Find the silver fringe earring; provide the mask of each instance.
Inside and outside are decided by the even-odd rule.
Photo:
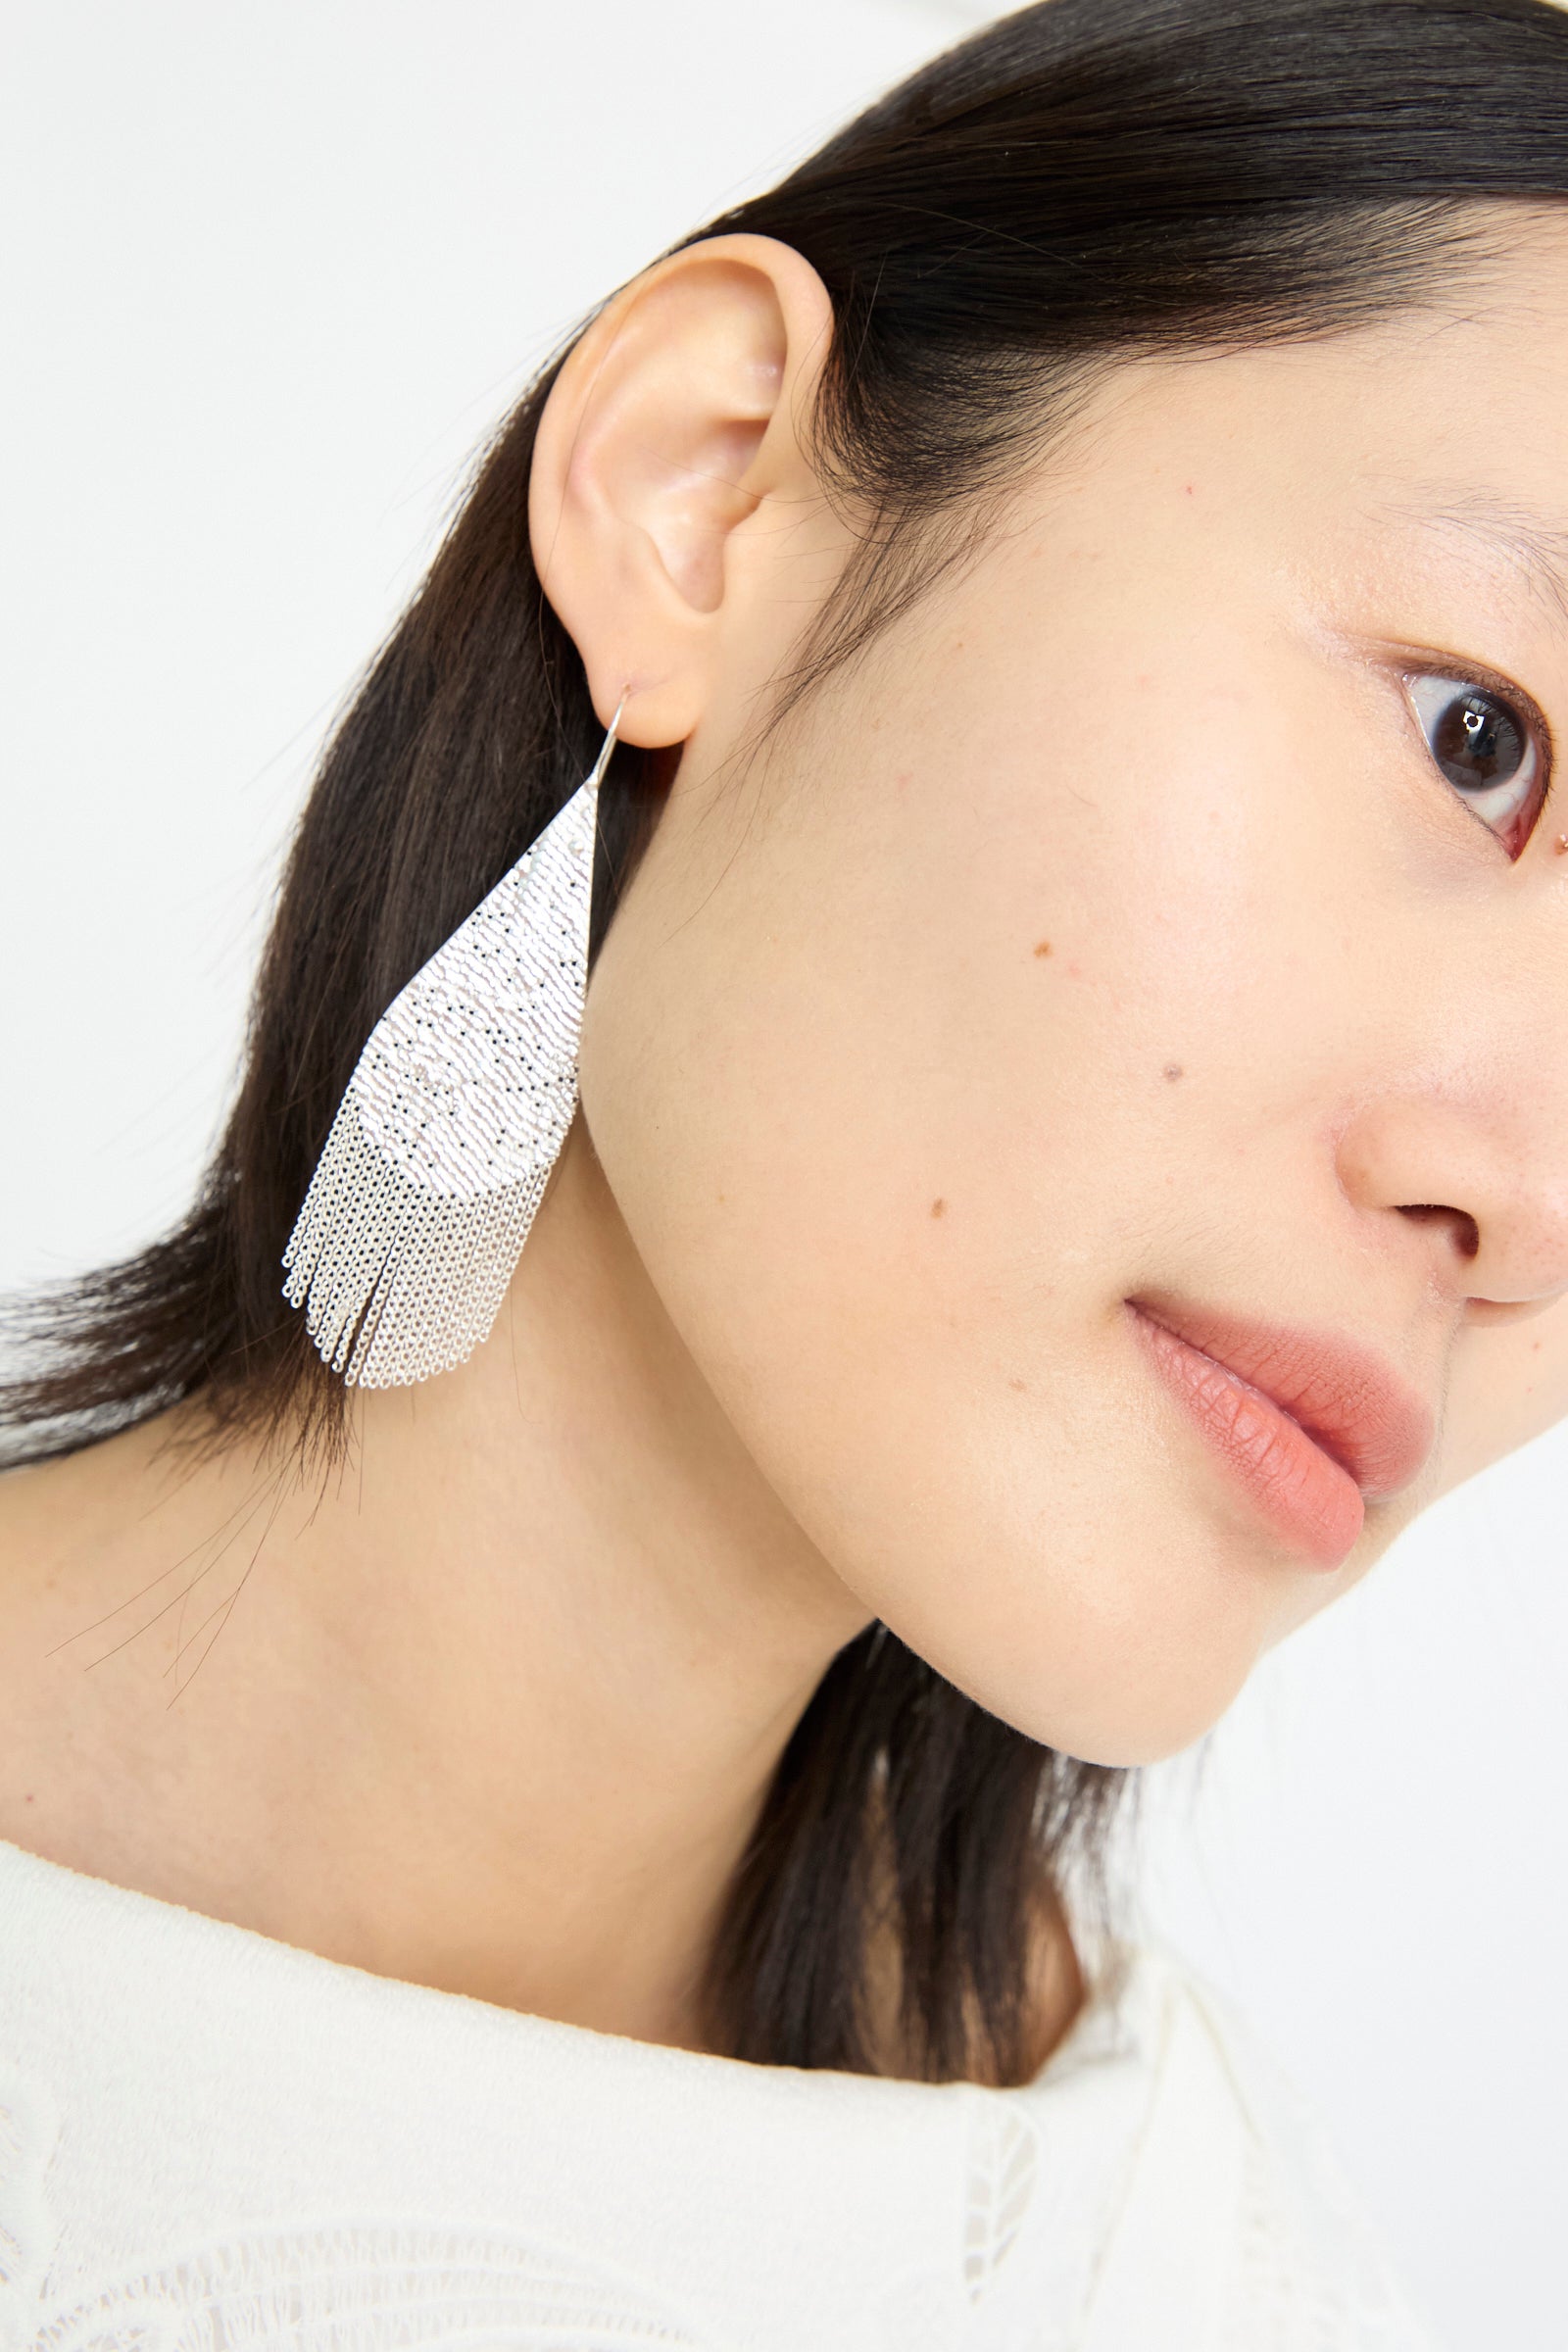
[[[307,1328],[323,1359],[351,1385],[376,1388],[416,1383],[464,1362],[489,1333],[576,1107],[578,1040],[585,997],[599,788],[616,739],[624,695],[590,775],[512,869],[399,994],[375,1025],[353,1072],[284,1253],[284,1298],[305,1309]]]

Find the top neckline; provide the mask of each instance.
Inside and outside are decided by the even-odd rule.
[[[911,2100],[966,2093],[1007,2099],[1042,2091],[1089,2059],[1131,2055],[1144,2039],[1135,2019],[1148,2008],[1154,1978],[1166,1975],[1174,1958],[1156,1938],[1134,1942],[1074,1921],[1073,1933],[1089,1990],[1075,2020],[1029,2082],[1001,2089],[966,2080],[942,2082],[742,2059],[646,2039],[558,2019],[368,1969],[53,1859],[0,1837],[0,1924],[13,1912],[7,1886],[66,1902],[76,1913],[156,1933],[167,1947],[173,1938],[194,1962],[229,1960],[249,1976],[261,1972],[275,1989],[374,2004],[389,2024],[446,2030],[464,2025],[508,2036],[514,2047],[548,2047],[563,2059],[577,2051],[584,2066],[649,2068],[682,2081],[789,2082]]]

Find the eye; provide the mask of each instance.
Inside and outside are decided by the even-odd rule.
[[[1472,679],[1426,672],[1406,672],[1405,685],[1436,765],[1477,816],[1498,835],[1515,858],[1523,851],[1544,803],[1550,772],[1549,739],[1544,723],[1521,697],[1515,700]]]

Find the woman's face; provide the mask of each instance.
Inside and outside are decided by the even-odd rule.
[[[1348,338],[1117,371],[1069,446],[1027,477],[980,556],[893,626],[751,764],[727,766],[777,647],[731,665],[689,741],[667,808],[595,970],[583,1042],[583,1110],[612,1191],[657,1290],[745,1446],[840,1580],[946,1676],[1029,1734],[1091,1760],[1136,1763],[1184,1745],[1216,1719],[1265,1648],[1349,1588],[1435,1494],[1568,1409],[1568,799],[1545,798],[1551,748],[1533,707],[1568,741],[1568,231],[1529,220],[1482,296]],[[775,609],[806,618],[782,532]],[[1254,1390],[1273,1391],[1326,1441],[1312,1445]]]

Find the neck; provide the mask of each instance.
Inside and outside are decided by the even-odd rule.
[[[781,1750],[829,1659],[868,1619],[787,1514],[728,1426],[656,1298],[578,1121],[490,1340],[465,1367],[413,1390],[352,1394],[350,1454],[322,1486],[249,1447],[169,1445],[200,1429],[189,1406],[79,1454],[0,1480],[0,1538],[21,1561],[37,1691],[22,1731],[24,1787],[0,1831],[58,1858],[375,1971],[640,2038],[701,2045],[697,1991],[705,1950]]]

